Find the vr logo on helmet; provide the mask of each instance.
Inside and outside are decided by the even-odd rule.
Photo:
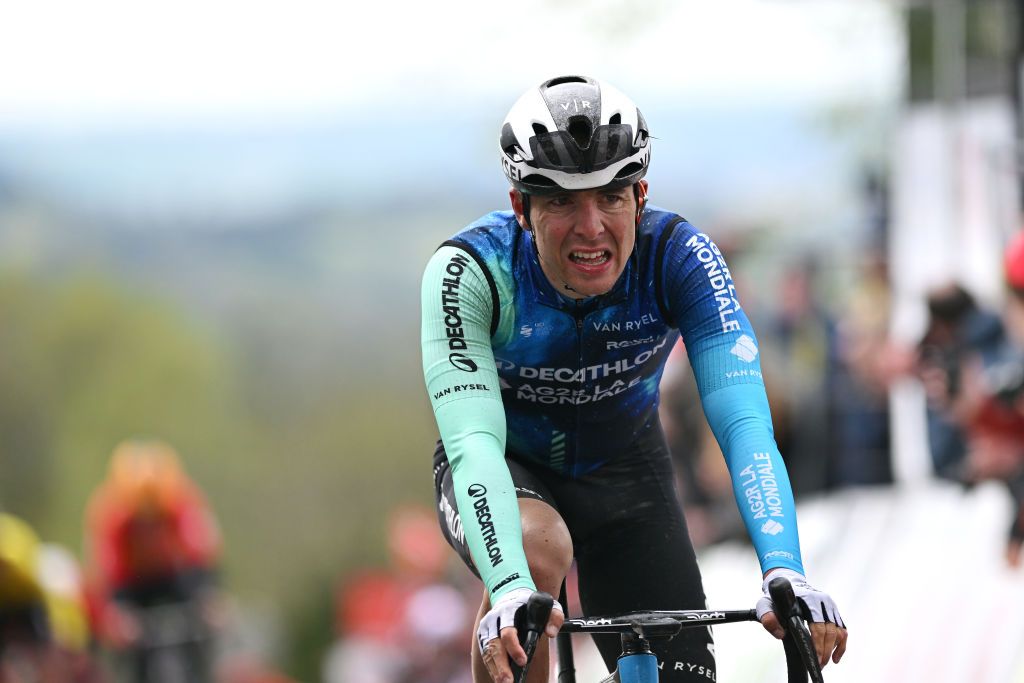
[[[574,99],[569,102],[559,103],[563,110],[568,111],[570,106],[575,106],[575,111],[578,112],[582,109],[586,109],[591,108],[591,103],[586,100]]]

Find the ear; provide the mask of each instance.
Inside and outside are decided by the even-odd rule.
[[[522,193],[514,188],[510,188],[509,195],[511,206],[518,222],[523,229],[528,231],[530,230],[529,223],[525,215],[524,203]]]
[[[642,180],[638,182],[637,201],[637,209],[636,220],[638,225],[640,223],[644,209],[647,203],[648,185],[647,180]]]

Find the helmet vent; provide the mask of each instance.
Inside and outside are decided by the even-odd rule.
[[[537,174],[530,174],[521,179],[524,183],[534,186],[536,192],[538,187],[549,190],[556,190],[560,189],[557,183],[548,177]]]
[[[567,128],[569,133],[581,149],[587,149],[590,145],[592,134],[592,128],[590,120],[584,116],[575,116],[570,118]]]
[[[643,170],[643,165],[639,163],[635,162],[628,164],[616,174],[616,179],[626,178],[635,173],[637,173]]]
[[[547,128],[542,124],[535,122],[532,125],[533,130],[535,135],[542,135],[548,132]]]
[[[609,124],[616,125],[621,124],[621,114],[617,112],[611,116],[609,120]]]
[[[587,80],[578,76],[564,76],[549,80],[545,85],[548,88],[568,83],[587,83]]]

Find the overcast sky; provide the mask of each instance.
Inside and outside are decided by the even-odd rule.
[[[150,1],[126,0],[37,0],[5,1],[0,24],[0,123],[77,123],[131,117],[136,120],[309,115],[354,107],[398,111],[411,107],[473,107],[473,97],[511,100],[527,87],[558,73],[579,72],[609,80],[642,102],[641,94],[739,101],[763,98],[851,98],[866,100],[894,97],[900,80],[901,53],[896,7],[882,0],[589,0],[521,0],[513,4],[472,0],[437,2],[360,2],[217,0]]]

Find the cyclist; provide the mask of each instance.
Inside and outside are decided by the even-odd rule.
[[[47,608],[45,591],[39,580],[40,539],[30,525],[18,517],[7,513],[0,513],[0,680],[19,680],[17,671],[26,669],[41,676],[53,674],[52,633]]]
[[[500,146],[512,210],[487,214],[445,242],[428,262],[422,285],[422,344],[425,379],[441,437],[433,461],[440,524],[447,540],[485,584],[473,657],[475,681],[511,681],[508,659],[526,661],[511,625],[514,611],[536,589],[555,594],[575,557],[582,607],[589,615],[643,609],[704,608],[705,599],[698,567],[674,490],[669,457],[658,419],[658,384],[667,355],[682,333],[708,420],[727,458],[738,503],[767,581],[776,574],[789,575],[806,606],[821,657],[840,660],[848,635],[833,599],[804,580],[791,488],[773,436],[758,360],[757,340],[737,298],[728,267],[712,240],[675,214],[647,204],[651,141],[648,126],[633,102],[606,82],[568,75],[550,80],[526,92],[512,107],[500,130]],[[664,681],[714,680],[714,654],[709,631],[687,632],[656,648]],[[619,652],[618,639],[595,639],[610,670]],[[758,604],[763,625],[774,634],[782,632],[766,598]],[[554,636],[564,617],[560,608],[553,611],[546,633]],[[546,680],[546,666],[536,666],[530,680]]]
[[[221,618],[221,604],[215,581],[221,542],[214,516],[198,487],[190,481],[182,469],[176,452],[168,445],[158,441],[131,440],[119,444],[112,454],[107,477],[91,496],[86,515],[86,540],[100,636],[108,645],[126,655],[132,668],[141,673],[146,669],[145,651],[160,644],[147,642],[147,634],[139,617],[152,607],[171,605],[197,617],[192,639],[183,651],[198,671],[208,669],[208,636]]]

